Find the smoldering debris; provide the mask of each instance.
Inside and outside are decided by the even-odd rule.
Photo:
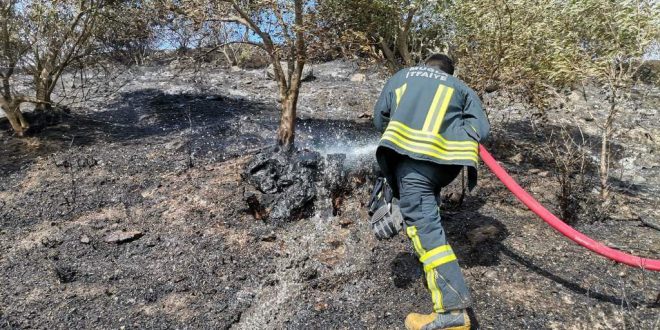
[[[248,208],[256,219],[264,220],[277,225],[309,217],[318,211],[326,215],[337,215],[343,196],[352,190],[349,178],[350,174],[363,175],[367,172],[363,169],[349,171],[345,163],[347,158],[345,154],[329,154],[324,157],[319,152],[306,149],[283,152],[273,149],[258,153],[246,167],[242,177],[251,187],[246,189],[244,199]]]

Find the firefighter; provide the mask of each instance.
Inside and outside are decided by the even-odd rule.
[[[456,256],[448,243],[441,221],[437,198],[441,189],[457,177],[463,167],[467,167],[469,190],[473,189],[477,180],[478,144],[489,135],[490,126],[478,96],[463,82],[453,76],[454,68],[453,61],[445,54],[434,54],[427,59],[424,65],[403,69],[392,76],[385,85],[374,109],[374,124],[383,134],[376,152],[378,163],[399,202],[399,206],[406,226],[405,230],[423,267],[427,286],[430,292],[434,312],[430,314],[411,313],[405,318],[406,329],[470,329],[470,320],[465,309],[471,305],[470,293],[460,269]]]

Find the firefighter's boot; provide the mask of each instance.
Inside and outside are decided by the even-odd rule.
[[[411,313],[406,317],[405,324],[406,329],[411,330],[470,330],[470,320],[466,310],[458,310],[450,312],[438,314],[439,313],[423,314]]]

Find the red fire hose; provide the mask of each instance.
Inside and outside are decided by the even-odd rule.
[[[571,227],[550,212],[521,187],[517,183],[498,163],[488,151],[484,147],[480,145],[480,156],[484,162],[490,169],[520,201],[552,227],[578,244],[594,252],[610,259],[630,266],[653,271],[660,271],[660,260],[643,258],[625,253],[606,246],[592,239]]]

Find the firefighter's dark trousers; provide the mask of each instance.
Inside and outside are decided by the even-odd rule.
[[[420,161],[403,156],[396,167],[396,175],[400,196],[400,208],[407,227],[406,231],[423,266],[427,285],[431,293],[434,311],[439,313],[466,308],[470,303],[470,295],[455,255],[447,241],[445,233],[441,223],[438,204],[436,198],[441,188],[447,185],[459,174],[461,167],[453,165],[439,165],[428,162]]]

